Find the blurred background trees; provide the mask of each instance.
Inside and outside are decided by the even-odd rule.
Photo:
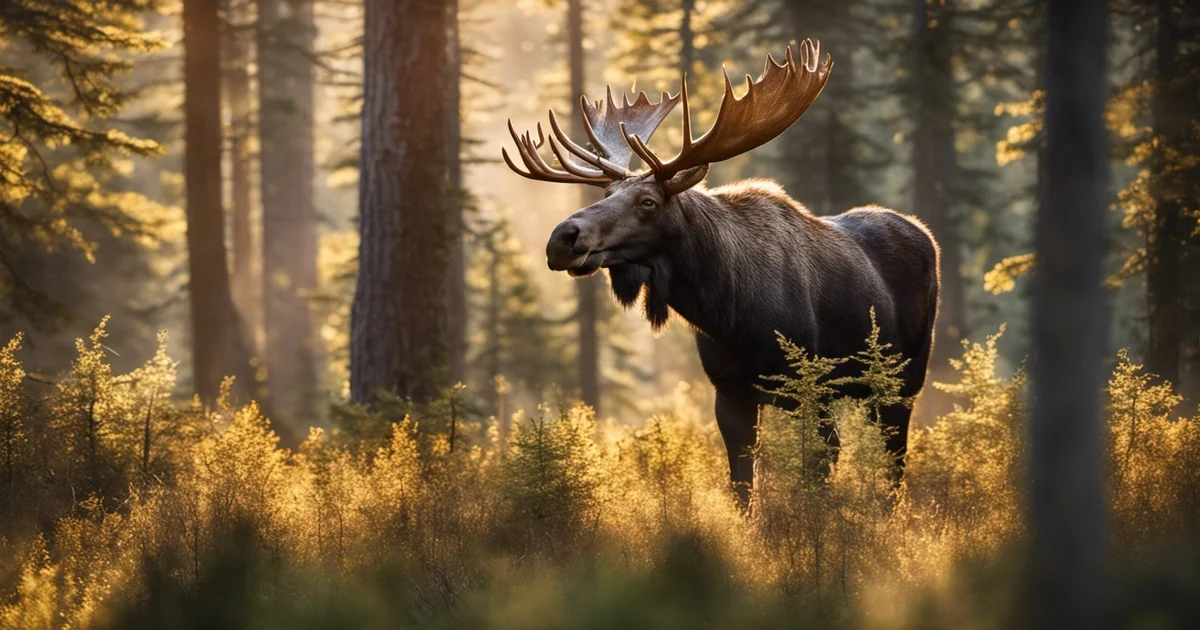
[[[314,108],[315,48],[316,27],[312,0],[257,0],[258,24],[256,28],[260,191],[262,207],[262,314],[265,324],[264,361],[273,410],[299,427],[314,424],[322,395],[317,387],[319,366],[317,341],[309,306],[316,286],[318,228],[313,187],[315,178]],[[227,29],[236,28],[227,17]]]
[[[234,308],[226,260],[225,223],[222,190],[222,142],[220,74],[220,28],[219,3],[215,0],[190,0],[184,4],[183,22],[185,117],[184,181],[186,190],[188,271],[193,370],[196,394],[208,403],[215,402],[222,379],[227,375],[235,375],[241,388],[250,387],[256,380],[250,368],[250,356],[240,319]]]
[[[363,76],[364,7],[356,3],[225,0],[218,3],[218,38],[201,61],[220,59],[218,80],[208,65],[183,76],[182,15],[142,1],[49,12],[19,1],[4,8],[7,128],[3,290],[6,333],[26,329],[36,371],[59,369],[78,325],[110,313],[112,339],[148,351],[158,328],[173,330],[192,347],[181,364],[181,382],[211,399],[223,374],[238,372],[241,390],[270,404],[276,423],[303,428],[326,423],[328,394],[369,401],[379,387],[427,398],[461,380],[480,412],[493,406],[495,377],[473,361],[501,345],[488,321],[527,321],[531,338],[556,340],[553,360],[529,356],[507,371],[545,375],[529,392],[562,392],[598,407],[602,416],[649,410],[680,381],[703,381],[684,325],[654,337],[633,313],[619,313],[604,294],[604,277],[567,281],[537,264],[549,228],[595,193],[515,182],[494,160],[508,114],[521,124],[550,104],[576,122],[578,94],[601,98],[605,86],[674,91],[687,72],[700,127],[710,121],[721,90],[721,72],[755,72],[758,58],[801,37],[815,37],[836,60],[836,76],[807,117],[771,146],[712,169],[714,185],[749,176],[776,177],[800,201],[821,215],[873,202],[918,215],[931,225],[943,246],[943,296],[934,379],[948,374],[959,342],[1010,324],[1000,347],[1002,361],[1015,366],[1029,350],[1025,275],[1035,269],[1031,236],[1044,164],[1044,9],[1018,0],[894,3],[860,0],[835,3],[765,0],[444,1],[445,51],[435,69],[423,60],[393,88],[374,85]],[[1111,168],[1120,211],[1107,219],[1107,269],[1117,340],[1193,401],[1200,383],[1200,303],[1191,284],[1195,225],[1195,12],[1177,1],[1121,0],[1108,15],[1114,39],[1106,121],[1114,137]],[[421,186],[378,205],[395,230],[371,229],[370,177],[361,176],[363,130],[392,114],[361,115],[366,93],[408,98],[410,83],[443,86],[413,103],[438,109],[442,134],[411,154]],[[525,259],[523,276],[490,283],[470,279],[497,255],[489,238],[503,238],[509,260]],[[179,114],[189,80],[205,104],[206,131],[188,127]],[[492,317],[486,287],[509,282],[529,287]],[[221,161],[205,148],[204,169],[187,169],[183,158],[216,137]],[[654,141],[668,151],[680,141],[677,113]],[[948,397],[927,396],[930,415],[950,409]],[[402,341],[408,317],[424,323],[412,343]],[[381,249],[390,253],[370,262],[354,252]],[[398,361],[401,345],[424,359]],[[366,299],[375,284],[387,300]],[[210,96],[219,93],[216,128]],[[391,159],[395,137],[380,148]]]
[[[117,619],[148,619],[229,594],[247,619],[270,607],[258,595],[219,591],[264,553],[278,563],[269,592],[336,600],[312,574],[362,577],[383,548],[398,549],[404,588],[364,586],[355,614],[494,621],[471,601],[529,602],[501,585],[534,583],[529,558],[561,570],[609,545],[626,573],[552,573],[577,587],[529,588],[573,610],[638,611],[650,596],[685,627],[699,615],[741,626],[773,619],[847,624],[870,598],[924,604],[892,612],[896,627],[938,619],[978,619],[1034,567],[1005,564],[1028,541],[1052,559],[1045,610],[1084,610],[1098,546],[1110,541],[1117,612],[1192,601],[1200,461],[1200,249],[1200,10],[1183,0],[1113,0],[1088,18],[1027,0],[437,0],[11,1],[0,3],[0,559],[0,627],[26,627],[50,618],[97,626],[98,601]],[[723,88],[722,67],[736,79],[798,39],[815,38],[836,62],[827,91],[795,128],[762,150],[713,167],[711,184],[768,176],[819,215],[873,202],[922,217],[943,244],[943,298],[936,356],[902,486],[893,487],[866,409],[818,397],[820,360],[799,360],[797,392],[813,402],[801,416],[765,415],[755,514],[732,510],[691,331],[680,321],[655,337],[637,314],[616,310],[602,275],[574,281],[544,268],[543,246],[552,226],[598,193],[521,181],[496,161],[508,118],[528,129],[551,107],[567,116],[579,141],[578,99],[630,88],[675,91],[686,72],[699,128],[711,122]],[[1159,553],[1181,566],[1172,587],[1141,593]],[[809,438],[831,421],[845,434],[840,458]],[[1091,54],[1086,85],[1065,55],[1099,50],[1107,32],[1109,64]],[[653,139],[668,154],[681,142],[678,112]],[[1023,361],[1030,356],[1034,399],[1027,412]],[[944,576],[961,569],[963,590],[944,589]]]

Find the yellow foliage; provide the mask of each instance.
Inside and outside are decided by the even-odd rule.
[[[965,538],[964,543],[974,550],[992,548],[1006,542],[1019,531],[1019,463],[1024,425],[1024,375],[1020,370],[1008,380],[996,374],[997,342],[1005,330],[996,333],[983,344],[964,343],[963,359],[950,361],[960,379],[957,384],[935,383],[935,387],[967,402],[954,404],[954,410],[941,417],[930,427],[911,435],[904,488],[913,504],[934,511]]]
[[[989,271],[984,276],[984,289],[994,294],[999,294],[1011,291],[1015,288],[1017,278],[1032,272],[1036,263],[1035,254],[1029,253],[1005,258],[999,262]]]
[[[162,597],[157,580],[190,598],[218,584],[263,584],[266,607],[367,601],[370,620],[384,610],[432,618],[479,614],[481,627],[497,627],[503,619],[574,619],[572,584],[591,584],[602,604],[620,610],[650,593],[670,599],[714,581],[744,585],[762,616],[889,619],[898,627],[919,616],[925,591],[947,616],[973,619],[951,578],[966,557],[996,562],[1023,537],[1019,464],[1024,448],[1024,375],[998,373],[998,334],[979,344],[965,344],[956,382],[935,385],[958,400],[953,410],[912,435],[902,482],[868,403],[826,397],[825,375],[838,363],[787,347],[796,375],[776,381],[795,406],[792,411],[763,410],[751,507],[743,512],[729,487],[726,451],[715,426],[685,404],[677,414],[652,416],[641,429],[608,426],[599,438],[590,408],[540,409],[531,417],[520,414],[506,444],[492,427],[463,419],[453,450],[435,406],[397,419],[369,450],[340,430],[314,430],[295,453],[284,450],[255,403],[235,408],[225,396],[212,411],[170,400],[177,364],[166,355],[166,337],[148,363],[129,374],[115,374],[107,362],[104,323],[78,345],[78,358],[42,406],[24,403],[18,338],[0,349],[0,418],[17,420],[27,436],[21,453],[36,452],[50,463],[50,477],[36,467],[15,466],[10,483],[28,503],[2,506],[10,522],[28,520],[35,509],[56,516],[46,538],[31,535],[0,560],[0,574],[15,576],[0,598],[0,627],[114,627],[149,598]],[[1180,397],[1121,353],[1108,388],[1109,486],[1116,541],[1140,550],[1166,536],[1187,537],[1200,512],[1200,419],[1175,417]],[[885,346],[857,359],[875,364],[877,379],[887,380]],[[669,604],[697,612],[713,602],[706,596]],[[90,474],[89,426],[96,441],[94,478]],[[93,493],[61,502],[64,487]],[[383,587],[369,586],[382,575],[403,576]],[[57,432],[28,431],[50,422]],[[704,614],[734,614],[739,607]],[[836,431],[836,447],[824,439]]]

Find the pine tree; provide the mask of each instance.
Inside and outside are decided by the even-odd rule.
[[[1111,105],[1110,125],[1121,141],[1116,148],[1139,172],[1119,196],[1124,225],[1134,233],[1137,244],[1124,254],[1120,267],[1106,283],[1117,288],[1132,278],[1145,276],[1144,312],[1147,326],[1146,351],[1151,370],[1195,396],[1200,386],[1200,300],[1200,295],[1186,279],[1198,269],[1196,213],[1187,209],[1200,205],[1200,186],[1195,185],[1200,144],[1193,122],[1200,115],[1191,96],[1200,88],[1200,52],[1191,44],[1200,28],[1200,13],[1180,3],[1133,0],[1116,5],[1118,40],[1133,50],[1128,64],[1137,69],[1120,85]],[[1028,152],[1036,153],[1038,188],[1044,183],[1045,161],[1041,147],[1043,95],[1040,88],[1028,101],[1007,106],[1005,112],[1030,118],[1009,131],[1009,139],[998,146],[1003,159],[1014,159]],[[1001,260],[986,277],[986,287],[997,293],[1013,289],[1016,277],[1035,269],[1034,256],[1024,254]],[[1039,25],[1040,13],[1030,10],[1027,17]]]
[[[829,53],[835,61],[835,71],[822,96],[806,114],[803,121],[784,133],[774,175],[803,203],[818,214],[836,214],[860,205],[880,202],[882,171],[894,161],[886,135],[870,126],[888,112],[870,111],[894,91],[894,80],[878,68],[887,51],[883,45],[860,35],[864,29],[884,29],[893,9],[858,0],[832,3],[815,1],[748,0],[721,22],[731,37],[744,32],[770,41],[770,50],[778,56],[782,47],[804,37],[819,40],[822,55]]]
[[[445,296],[448,263],[445,138],[447,12],[443,2],[369,0],[365,12],[362,155],[360,165],[360,256],[351,332],[351,396],[356,402],[372,402],[380,391],[390,391],[422,401],[434,399],[444,382],[447,370]]]
[[[25,426],[25,418],[29,411],[24,385],[26,374],[16,354],[21,348],[23,336],[18,334],[0,348],[0,483],[5,489],[4,500],[0,505],[0,512],[8,515],[16,497],[16,489],[22,469],[26,465],[28,436]]]
[[[447,0],[448,23],[449,21],[446,138],[447,176],[451,207],[449,228],[451,237],[447,284],[447,334],[450,358],[450,380],[455,383],[465,381],[467,348],[467,266],[465,236],[465,215],[468,204],[468,193],[465,187],[462,165],[464,109],[462,105],[463,59],[464,51],[460,21],[459,0]]]
[[[1046,84],[1046,177],[1036,228],[1035,252],[1039,260],[1033,303],[1032,417],[1030,422],[1029,493],[1030,566],[1029,608],[1035,628],[1094,627],[1103,617],[1106,534],[1102,481],[1100,397],[1102,362],[1108,337],[1106,299],[1103,292],[1104,224],[1108,169],[1104,112],[1107,82],[1107,4],[1061,0],[1047,5]]]
[[[903,385],[902,374],[909,360],[891,350],[893,344],[880,342],[880,330],[876,322],[875,311],[873,306],[870,311],[871,321],[871,330],[866,349],[857,352],[851,359],[864,367],[861,375],[836,379],[830,385],[859,384],[864,386],[872,392],[862,401],[872,412],[873,418],[877,423],[880,419],[880,409],[894,405],[909,405],[913,402],[899,395]]]
[[[215,401],[225,375],[237,375],[239,386],[249,391],[255,381],[239,318],[232,301],[226,258],[221,173],[220,57],[219,0],[186,0],[183,11],[186,148],[184,166],[187,190],[189,295],[191,311],[194,390],[207,402]]]
[[[1200,293],[1193,278],[1200,269],[1200,180],[1200,134],[1194,122],[1200,117],[1196,94],[1200,87],[1200,49],[1195,42],[1200,30],[1200,12],[1186,3],[1169,0],[1137,0],[1119,4],[1126,18],[1120,22],[1130,35],[1135,57],[1131,60],[1139,69],[1121,90],[1133,107],[1131,124],[1122,128],[1130,132],[1127,160],[1140,168],[1139,174],[1120,195],[1126,223],[1144,239],[1144,249],[1139,248],[1125,263],[1124,275],[1143,271],[1146,279],[1147,366],[1150,371],[1179,386],[1190,396],[1200,395]],[[1153,50],[1153,55],[1147,61],[1140,51]]]
[[[145,234],[146,200],[141,194],[113,192],[129,156],[152,156],[162,152],[157,143],[132,137],[109,121],[132,97],[116,78],[131,69],[134,56],[163,47],[161,39],[142,33],[142,14],[157,4],[147,0],[120,0],[98,4],[76,1],[47,4],[31,0],[16,0],[0,4],[0,34],[8,44],[0,53],[0,134],[7,138],[0,148],[0,320],[16,315],[45,328],[70,314],[73,306],[51,296],[51,290],[61,278],[43,278],[41,253],[63,250],[79,252],[90,262],[95,260],[97,244],[88,227],[98,227],[100,233]]]
[[[916,0],[913,21],[915,53],[909,107],[914,117],[913,144],[913,212],[927,224],[938,240],[941,248],[940,301],[935,335],[938,341],[932,359],[935,369],[943,365],[965,333],[965,299],[961,271],[961,245],[957,227],[952,218],[953,200],[951,196],[958,185],[959,170],[953,124],[958,105],[953,66],[954,51],[952,33],[955,3]]]
[[[563,325],[544,316],[536,285],[531,277],[529,260],[506,219],[499,220],[472,227],[470,288],[472,300],[469,304],[476,317],[473,350],[469,363],[474,369],[468,372],[473,383],[487,384],[499,376],[518,386],[532,405],[544,401],[553,384],[569,390],[573,384],[569,355],[547,349],[563,347]],[[482,393],[487,409],[498,409],[499,402],[497,388],[484,388]]]
[[[316,283],[317,231],[313,194],[314,169],[313,44],[316,35],[312,0],[258,0],[258,61],[260,185],[262,196],[262,288],[266,338],[265,357],[273,410],[299,428],[312,423],[316,411],[317,381],[316,340],[308,302]]]
[[[578,377],[581,399],[599,413],[601,399],[601,379],[599,327],[603,306],[602,299],[603,278],[598,274],[575,280],[578,302],[576,315],[579,327],[578,338]],[[585,94],[584,37],[584,9],[582,0],[567,0],[566,13],[567,56],[569,79],[569,97],[571,105],[571,134],[577,138],[585,137],[580,97]],[[599,199],[595,191],[584,189],[581,193],[581,207],[588,205]]]
[[[248,342],[253,347],[261,321],[260,293],[255,281],[258,276],[254,222],[252,215],[252,171],[254,122],[252,116],[250,64],[252,60],[248,31],[252,24],[252,0],[223,0],[223,32],[222,51],[223,69],[222,88],[228,111],[227,145],[230,179],[231,255],[232,259],[231,280],[232,297],[245,327]]]

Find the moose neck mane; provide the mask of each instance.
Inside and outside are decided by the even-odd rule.
[[[613,293],[622,306],[632,306],[641,294],[645,315],[656,331],[665,325],[671,308],[699,331],[718,341],[728,340],[736,329],[737,314],[764,302],[759,295],[770,287],[766,279],[818,252],[817,240],[831,228],[786,194],[776,183],[760,180],[750,180],[709,190],[699,187],[678,194],[670,203],[679,204],[681,220],[663,255],[636,265],[623,265],[610,269]]]

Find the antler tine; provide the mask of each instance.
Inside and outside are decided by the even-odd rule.
[[[507,152],[506,148],[502,147],[502,156],[504,161],[511,170],[524,177],[531,179],[539,179],[530,172],[524,171],[515,165]]]
[[[598,185],[605,185],[612,180],[608,177],[583,174],[558,170],[549,166],[536,150],[545,143],[545,137],[539,124],[537,128],[539,137],[538,142],[534,142],[531,134],[527,131],[522,136],[516,133],[511,121],[509,119],[508,128],[527,171],[520,169],[513,161],[507,152],[506,148],[502,148],[502,156],[507,166],[512,170],[523,177],[534,180],[564,183],[584,183]]]
[[[633,150],[626,135],[634,136],[642,144],[638,151],[650,152],[644,144],[678,102],[679,96],[672,97],[664,91],[659,103],[651,103],[643,91],[632,100],[624,92],[621,99],[615,101],[610,86],[604,99],[592,103],[585,96],[581,96],[584,129],[594,148],[590,150],[571,139],[563,130],[553,110],[549,112],[551,150],[564,170],[559,170],[550,166],[538,151],[547,140],[539,122],[536,128],[538,136],[535,142],[530,131],[518,136],[509,119],[508,127],[526,170],[518,168],[506,149],[501,152],[508,167],[523,177],[548,181],[604,185],[633,175],[628,166]],[[646,160],[648,164],[662,164],[655,158]]]
[[[577,163],[573,160],[569,158],[567,153],[563,152],[553,136],[550,136],[549,141],[552,152],[565,170],[574,175],[591,178],[604,177],[607,175],[602,171],[597,169],[591,169]]]
[[[741,98],[735,97],[732,84],[727,71],[723,68],[724,94],[713,126],[698,139],[693,138],[686,73],[683,77],[681,96],[683,103],[683,148],[672,160],[651,163],[657,179],[665,180],[686,169],[727,159],[756,148],[779,135],[799,119],[820,94],[830,75],[833,64],[828,54],[824,64],[819,57],[819,45],[805,39],[799,46],[800,64],[796,63],[791,45],[786,49],[786,64],[780,64],[768,53],[761,77],[755,80],[747,74],[747,91]],[[643,142],[633,141],[631,145],[639,155],[648,150]]]
[[[639,135],[631,134],[627,131],[624,121],[619,126],[625,141],[634,152],[640,158],[654,171],[661,169],[663,165],[661,161],[649,148]]]
[[[607,184],[612,180],[600,173],[592,174],[585,172],[577,172],[573,171],[574,164],[570,165],[563,163],[566,172],[551,167],[537,151],[535,147],[540,147],[544,142],[544,137],[537,145],[533,145],[531,137],[527,132],[524,142],[527,151],[536,162],[536,169],[540,174],[560,178],[564,178],[574,182],[600,184]],[[552,150],[556,148],[551,140]],[[530,165],[531,171],[534,170],[534,166]],[[559,153],[555,149],[556,157]]]

